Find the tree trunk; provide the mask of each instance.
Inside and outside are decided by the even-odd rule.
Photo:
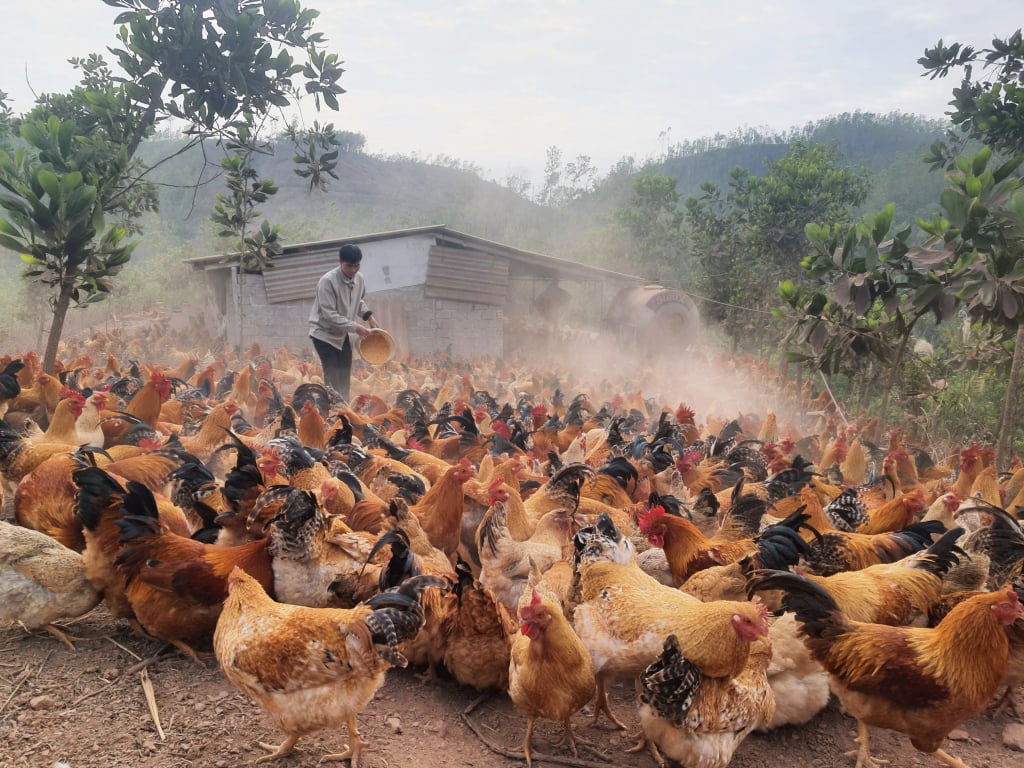
[[[1017,331],[1013,358],[1001,415],[997,446],[996,464],[998,469],[1004,470],[1008,467],[1011,442],[1016,427],[1015,408],[1022,370],[1024,366],[1024,324],[1020,324]]]
[[[50,330],[42,363],[44,372],[53,375],[55,371],[55,365],[58,346],[60,342],[67,312],[70,306],[71,295],[74,287],[73,282],[67,279],[61,283],[61,289],[54,306]]]
[[[885,381],[879,416],[879,433],[880,435],[887,425],[888,415],[888,409],[891,392],[896,380],[897,376],[901,374],[904,355],[908,345],[913,325],[911,325],[897,350],[896,358],[893,362],[892,367]]]

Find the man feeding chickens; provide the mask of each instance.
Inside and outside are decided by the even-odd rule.
[[[314,303],[309,317],[310,337],[322,365],[325,383],[337,391],[345,400],[349,400],[353,351],[352,334],[364,339],[378,324],[365,301],[365,283],[360,271],[362,256],[361,248],[354,244],[344,244],[339,250],[339,266],[324,274],[318,281]]]

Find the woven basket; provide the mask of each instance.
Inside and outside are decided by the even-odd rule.
[[[363,360],[372,365],[383,365],[390,361],[394,356],[396,349],[396,345],[392,336],[385,330],[379,328],[370,330],[369,334],[358,342],[358,350]]]

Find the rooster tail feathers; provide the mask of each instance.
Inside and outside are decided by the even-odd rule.
[[[783,571],[771,570],[758,570],[750,574],[746,583],[749,596],[761,590],[783,590],[782,604],[785,610],[794,613],[801,624],[801,633],[813,641],[826,641],[821,643],[807,643],[809,647],[819,661],[826,655],[832,641],[847,630],[848,626],[836,602],[828,592],[816,584],[799,575]]]
[[[921,553],[910,558],[908,564],[911,567],[927,571],[940,579],[944,577],[951,567],[959,563],[960,555],[967,556],[967,553],[956,544],[957,540],[964,532],[964,528],[953,528],[947,532],[938,540]]]
[[[945,533],[945,527],[941,521],[934,520],[914,523],[899,531],[891,534],[891,539],[908,554],[923,549],[931,544],[932,536]]]
[[[753,560],[761,569],[782,570],[798,563],[801,556],[810,552],[810,546],[799,534],[800,528],[807,528],[818,535],[816,530],[805,524],[809,516],[799,511],[794,513],[781,523],[767,527],[755,541],[758,551]]]
[[[497,501],[486,514],[479,526],[477,535],[478,539],[478,549],[486,548],[492,555],[496,555],[501,541],[509,537],[507,525],[507,512],[505,504]]]
[[[407,534],[402,529],[395,529],[381,535],[368,555],[363,568],[372,561],[375,555],[385,547],[390,545],[392,555],[386,566],[382,568],[379,577],[378,587],[382,592],[398,586],[411,576],[417,575],[414,556],[409,547],[409,540]]]
[[[99,524],[102,512],[116,500],[122,499],[126,491],[107,472],[96,467],[84,467],[74,471],[71,475],[78,488],[76,496],[76,512],[83,525],[90,531],[95,531]]]

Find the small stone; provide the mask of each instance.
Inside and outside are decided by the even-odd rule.
[[[29,700],[29,707],[34,710],[53,709],[57,707],[58,703],[54,697],[45,694],[43,695],[36,696]]]
[[[101,671],[101,676],[105,679],[110,680],[116,678],[120,674],[120,670],[117,668],[109,668]]]
[[[204,711],[205,710],[207,706],[205,703],[199,702],[197,703],[196,703],[194,707],[195,711],[200,712]]]
[[[955,741],[965,741],[971,738],[969,734],[966,730],[958,728],[959,729],[955,729],[948,734],[948,738]]]
[[[228,763],[224,760],[218,760],[215,764],[216,768],[227,768]]]
[[[1002,735],[1002,742],[1004,747],[1024,752],[1024,724],[1016,723],[1005,726]]]
[[[402,725],[400,719],[397,717],[390,717],[385,720],[385,725],[395,734],[402,734]]]
[[[157,748],[156,743],[151,740],[147,740],[142,743],[142,749],[149,753],[154,753]]]

